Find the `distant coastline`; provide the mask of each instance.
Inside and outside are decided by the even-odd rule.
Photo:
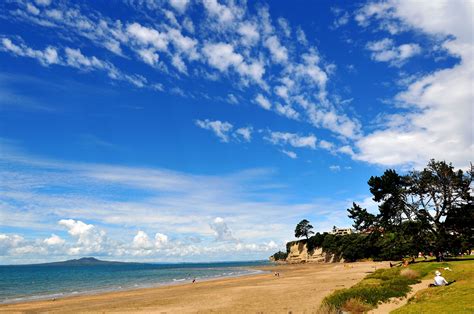
[[[128,262],[112,261],[102,260],[92,257],[83,257],[83,258],[67,260],[65,261],[50,262],[42,263],[27,264],[9,265],[4,266],[82,266],[103,265],[112,265],[135,264],[146,264],[148,263]]]

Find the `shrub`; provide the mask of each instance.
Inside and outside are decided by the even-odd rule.
[[[342,310],[346,311],[353,314],[365,313],[366,312],[373,308],[373,307],[367,304],[361,300],[357,298],[352,298],[348,300],[347,300],[342,307]]]
[[[288,255],[288,253],[280,251],[276,253],[271,256],[273,257],[275,261],[283,260],[287,260],[286,259]]]
[[[339,314],[339,312],[336,307],[333,306],[326,303],[323,303],[320,307],[316,312],[316,314]]]
[[[418,282],[418,280],[400,275],[400,268],[391,268],[389,269],[381,269],[368,276],[359,283],[352,287],[347,289],[338,290],[325,298],[324,302],[339,309],[343,308],[346,303],[347,302],[352,299],[357,299],[367,305],[374,307],[380,302],[384,302],[393,297],[403,297],[411,290],[410,285]]]
[[[410,269],[406,268],[408,269],[403,269],[400,273],[400,275],[410,279],[416,279],[420,277],[420,274],[416,271],[412,269]]]

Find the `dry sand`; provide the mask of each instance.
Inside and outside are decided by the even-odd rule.
[[[110,312],[185,313],[311,313],[317,310],[323,298],[334,290],[352,286],[368,274],[379,268],[388,267],[388,263],[360,262],[348,264],[306,264],[269,266],[261,269],[271,271],[271,273],[185,284],[177,286],[169,286],[128,291],[105,293],[96,295],[69,297],[64,299],[39,301],[5,305],[0,305],[0,312],[14,313],[19,312],[59,312],[63,313]],[[280,277],[273,276],[275,271],[280,272]]]

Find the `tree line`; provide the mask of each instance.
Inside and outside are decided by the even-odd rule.
[[[472,186],[473,166],[468,171],[456,170],[451,163],[431,160],[423,170],[415,170],[403,175],[390,168],[380,176],[373,176],[368,180],[369,190],[378,206],[378,213],[372,213],[355,203],[347,211],[358,233],[346,235],[337,235],[326,233],[313,233],[313,227],[308,220],[304,219],[295,227],[295,238],[304,237],[309,251],[320,246],[324,252],[333,254],[337,257],[350,261],[366,258],[377,260],[392,260],[416,256],[420,253],[441,256],[445,254],[455,255],[471,251],[474,246],[474,214]],[[287,246],[287,254],[289,251],[290,241]],[[284,254],[277,255],[283,259]]]

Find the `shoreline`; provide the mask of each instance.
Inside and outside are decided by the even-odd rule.
[[[303,264],[264,266],[253,269],[267,272],[236,277],[221,278],[193,283],[188,283],[130,290],[109,292],[91,295],[71,296],[54,300],[44,300],[4,304],[0,304],[0,312],[18,313],[30,311],[72,313],[83,312],[148,312],[152,311],[172,313],[218,312],[283,312],[313,312],[317,310],[323,298],[334,290],[349,287],[358,282],[369,273],[376,269],[388,267],[388,263],[380,262],[361,262],[348,264]],[[276,277],[270,271],[280,272],[280,277]]]
[[[145,289],[150,289],[173,286],[192,284],[192,279],[179,279],[177,280],[173,279],[173,281],[158,282],[141,285],[136,284],[124,287],[120,286],[116,287],[101,288],[84,291],[62,292],[53,293],[45,295],[35,295],[9,299],[6,299],[0,302],[0,309],[2,305],[10,305],[34,302],[47,301],[55,301],[69,298],[85,296],[95,296],[110,293],[135,291]],[[236,278],[246,276],[253,276],[266,273],[269,271],[257,269],[262,267],[252,266],[248,268],[242,267],[248,273],[243,273],[210,277],[196,277],[197,281],[201,282],[214,281],[229,278]],[[271,265],[265,265],[263,267],[267,267]]]

